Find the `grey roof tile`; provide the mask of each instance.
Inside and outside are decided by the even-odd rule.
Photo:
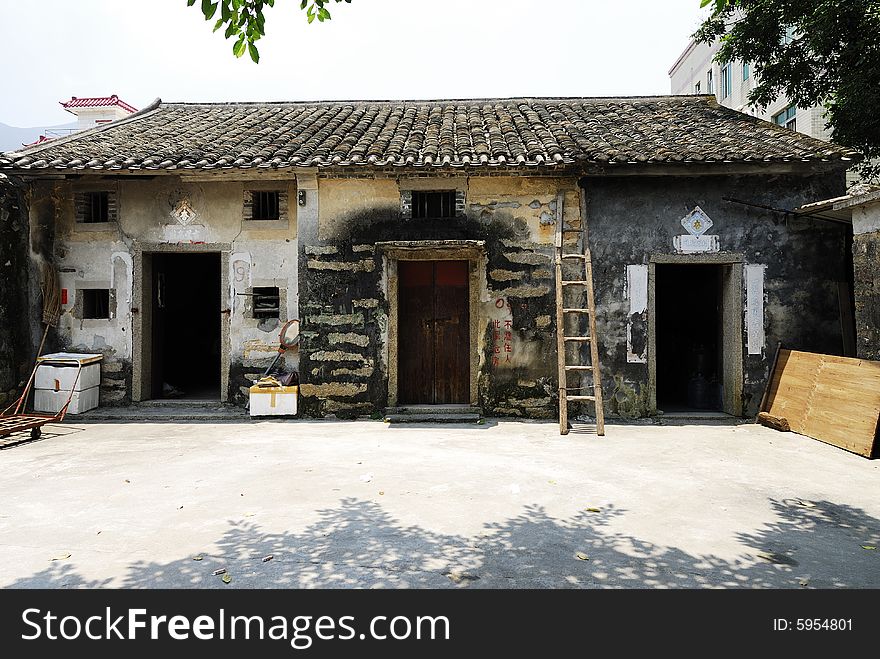
[[[858,154],[834,144],[820,141],[718,105],[712,96],[667,96],[630,98],[543,98],[419,101],[357,101],[301,103],[219,103],[215,104],[159,103],[122,120],[17,152],[0,154],[0,170],[127,170],[312,167],[391,166],[446,168],[488,166],[515,167],[564,164],[801,161],[858,159]]]

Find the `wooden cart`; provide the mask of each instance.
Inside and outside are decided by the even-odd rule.
[[[72,400],[83,365],[79,362],[76,376],[69,392],[68,399],[56,414],[25,413],[28,398],[33,386],[37,369],[41,364],[39,358],[20,397],[0,414],[0,439],[13,433],[29,431],[32,439],[38,439],[42,433],[41,429],[43,425],[50,423],[58,423],[63,421]]]

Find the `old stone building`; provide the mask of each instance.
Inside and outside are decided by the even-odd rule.
[[[793,348],[838,353],[844,348],[838,285],[851,280],[851,231],[815,217],[794,218],[775,212],[844,193],[844,173],[854,155],[841,148],[721,107],[709,96],[608,99],[501,99],[454,101],[199,104],[159,102],[125,119],[18,153],[0,155],[0,168],[23,179],[29,204],[31,259],[58,269],[65,309],[55,339],[60,347],[104,353],[102,404],[123,404],[171,395],[244,402],[246,388],[276,354],[278,326],[289,318],[301,319],[301,344],[287,359],[300,372],[303,414],[367,415],[397,404],[471,404],[487,414],[545,418],[557,414],[553,235],[559,222],[575,227],[586,220],[594,262],[600,347],[608,413],[632,417],[695,407],[738,415],[755,413],[777,341]]]

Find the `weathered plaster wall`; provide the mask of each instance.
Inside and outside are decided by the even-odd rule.
[[[853,208],[852,216],[854,236],[853,241],[854,297],[857,349],[857,356],[864,359],[880,360],[880,202]]]
[[[32,365],[32,348],[30,338],[30,328],[28,320],[31,315],[28,300],[29,275],[27,206],[22,187],[15,185],[0,173],[0,320],[0,407],[0,411],[13,401],[21,383],[27,378],[27,372]]]
[[[246,315],[247,288],[254,286],[277,286],[285,292],[285,305],[289,319],[298,317],[298,301],[295,203],[291,203],[288,221],[257,223],[243,220],[244,189],[258,188],[287,189],[289,200],[295,200],[295,185],[289,180],[278,182],[190,182],[175,176],[111,181],[39,182],[33,188],[32,218],[52,217],[56,235],[32,239],[35,244],[52,244],[49,250],[60,273],[61,287],[69,291],[58,331],[59,348],[104,353],[101,404],[128,403],[131,396],[135,329],[132,308],[136,303],[136,284],[132,261],[138,249],[148,253],[158,245],[166,250],[172,245],[217,244],[229,250],[229,288],[223,293],[222,306],[231,312],[218,322],[227,323],[231,345],[229,397],[240,402],[246,400],[246,388],[276,355],[278,326],[284,322],[260,322]],[[74,192],[99,189],[116,191],[119,222],[91,225],[75,223]],[[86,288],[111,288],[113,316],[107,321],[78,318],[77,291]],[[296,366],[295,350],[287,356]]]
[[[576,181],[572,178],[531,178],[507,176],[435,179],[382,178],[336,179],[327,176],[317,180],[319,201],[313,228],[300,217],[302,341],[301,350],[302,405],[306,414],[352,415],[377,412],[388,403],[388,370],[397,367],[388,358],[389,323],[388,276],[395,271],[387,255],[375,244],[393,241],[485,241],[485,256],[480,258],[478,369],[478,403],[492,414],[540,417],[554,415],[555,361],[546,357],[554,350],[553,238],[560,191],[566,221],[576,226],[579,218]],[[400,219],[400,189],[457,189],[465,192],[465,215],[438,221]]]
[[[649,318],[644,315],[641,301],[634,310],[626,280],[650,262],[652,255],[674,253],[673,237],[686,233],[679,220],[699,205],[715,223],[709,233],[719,237],[721,251],[742,254],[745,265],[764,266],[763,297],[764,344],[756,354],[749,354],[748,336],[743,336],[744,414],[755,414],[778,341],[786,347],[835,354],[842,352],[837,282],[846,280],[846,227],[809,219],[786,219],[784,215],[725,201],[726,197],[787,210],[817,199],[830,198],[843,193],[843,176],[826,175],[810,177],[780,176],[749,177],[745,176],[677,178],[587,178],[587,215],[595,276],[598,332],[607,413],[637,417],[650,413],[646,347]],[[745,315],[746,293],[743,289],[741,305]]]

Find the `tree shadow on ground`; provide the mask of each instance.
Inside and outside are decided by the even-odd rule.
[[[318,520],[300,532],[269,533],[250,521],[230,521],[228,530],[196,561],[189,555],[167,563],[136,561],[121,579],[89,579],[77,573],[70,563],[55,563],[47,569],[19,579],[10,587],[88,588],[112,586],[130,588],[242,587],[345,588],[469,587],[498,588],[745,588],[880,587],[880,552],[862,548],[880,545],[880,521],[857,508],[825,501],[770,500],[775,519],[758,530],[736,534],[743,552],[733,560],[710,554],[694,555],[675,547],[660,546],[613,530],[613,522],[626,512],[612,507],[598,512],[585,511],[565,521],[550,517],[542,507],[530,506],[514,519],[486,525],[481,533],[472,537],[437,533],[421,526],[402,526],[377,503],[350,498],[342,500],[339,507],[320,511]],[[227,586],[214,571],[224,567],[232,580]]]

